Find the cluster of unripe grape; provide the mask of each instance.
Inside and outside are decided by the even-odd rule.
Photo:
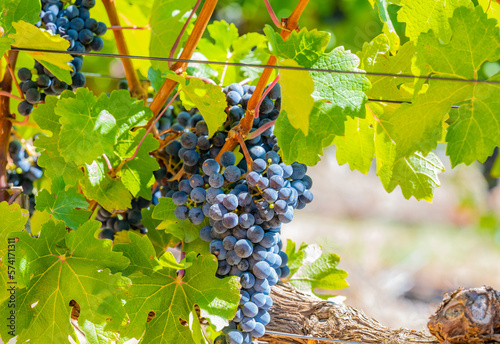
[[[171,141],[161,153],[167,165],[155,174],[161,186],[155,193],[155,198],[170,197],[176,205],[174,213],[179,220],[188,220],[196,225],[207,224],[201,228],[200,237],[209,243],[211,253],[218,258],[217,276],[238,276],[242,287],[240,304],[235,317],[217,340],[217,343],[246,344],[265,334],[265,327],[270,321],[268,310],[272,306],[271,287],[290,273],[287,256],[282,250],[281,225],[292,221],[295,209],[301,209],[314,198],[311,192],[312,180],[306,175],[307,167],[300,163],[283,164],[272,127],[259,129],[279,116],[281,101],[279,84],[274,86],[263,100],[259,109],[260,115],[254,122],[250,138],[244,141],[252,159],[250,171],[244,158],[238,161],[238,156],[243,157],[241,147],[234,152],[225,150],[216,161],[226,141],[229,129],[238,124],[245,114],[246,107],[255,87],[232,84],[224,89],[227,102],[227,120],[223,128],[209,138],[206,122],[196,110],[190,112],[178,111],[175,117],[171,110],[165,119],[171,134],[176,133],[176,139]]]
[[[40,15],[41,20],[35,26],[49,31],[54,35],[59,35],[67,40],[71,44],[67,51],[78,53],[94,51],[100,51],[103,47],[104,43],[101,37],[107,30],[106,25],[91,18],[89,10],[95,6],[95,0],[76,0],[74,4],[70,4],[57,0],[41,0],[42,9]],[[58,79],[46,68],[37,61],[33,69],[23,68],[19,69],[18,76],[21,81],[20,86],[25,98],[18,106],[18,113],[25,116],[30,114],[34,105],[44,100],[46,95],[58,95],[68,89],[74,89],[85,86],[86,80],[85,76],[80,72],[83,65],[83,55],[72,55],[74,60],[70,63],[72,82],[71,86]]]

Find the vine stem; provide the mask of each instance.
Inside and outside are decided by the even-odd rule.
[[[108,27],[108,30],[124,30],[128,29],[137,30],[150,30],[150,27],[148,26],[141,27],[135,26],[124,27],[122,26],[115,26],[113,25]]]
[[[136,98],[147,100],[147,91],[142,85],[131,59],[122,58],[122,63],[125,70],[126,77],[130,90],[131,95]],[[111,26],[121,26],[115,4],[115,0],[102,0],[106,10]],[[123,30],[113,30],[113,32],[118,50],[121,55],[128,55],[129,51],[124,37]]]
[[[186,78],[189,79],[198,79],[204,81],[205,83],[212,84],[217,86],[216,82],[213,80],[209,78],[199,77],[192,76],[188,75],[186,75]]]
[[[194,51],[206,28],[218,1],[216,0],[206,0],[201,10],[192,32],[188,39],[184,48],[180,56],[181,59],[190,59]],[[158,114],[166,101],[176,86],[178,82],[167,78],[151,103],[150,108],[154,115]],[[176,73],[179,74],[185,71],[188,64],[187,62],[177,62],[170,69]],[[153,119],[152,118],[148,124],[148,126],[150,123]]]
[[[272,72],[271,68],[265,68],[259,80],[255,90],[247,105],[247,110],[245,115],[238,125],[231,129],[228,135],[228,138],[216,158],[219,163],[221,154],[227,151],[232,151],[238,144],[237,134],[239,133],[245,139],[253,126],[253,122],[255,114],[255,110],[270,77]],[[293,31],[298,29],[298,21],[310,0],[300,0],[290,16],[284,20],[280,36],[286,41]],[[274,65],[278,62],[276,56],[271,56],[266,65]]]
[[[8,191],[9,189],[7,179],[8,148],[10,139],[11,131],[13,125],[12,121],[14,117],[10,112],[10,97],[4,96],[0,96],[0,191],[0,202],[9,200],[10,196]],[[7,66],[0,86],[3,91],[10,93],[12,89],[12,81],[16,78],[11,71],[15,66],[18,55],[18,51],[10,51],[7,59]]]
[[[192,18],[194,14],[197,10],[201,2],[201,0],[197,0],[197,1],[194,7],[176,39],[176,40],[169,54],[169,58],[173,58],[181,39],[185,32],[188,26],[188,25]],[[172,61],[168,61],[169,68],[172,68]]]
[[[8,97],[21,101],[25,100],[24,99],[14,95],[9,92],[1,91],[0,92],[0,96],[4,96]]]
[[[250,155],[247,147],[242,136],[238,132],[237,138],[239,142],[239,143],[242,148],[246,162],[247,162],[247,170],[248,172],[252,170],[251,164],[253,160],[252,159]]]
[[[264,0],[266,7],[273,22],[278,28],[282,28],[282,24],[280,20],[277,17],[270,3],[269,4],[269,0]]]
[[[8,56],[5,53],[4,55],[5,59],[7,62],[7,68],[9,72],[11,75],[12,79],[14,82],[18,91],[22,98],[21,100],[24,100],[24,95],[20,86],[17,80],[13,69],[10,63]]]
[[[260,127],[256,130],[255,131],[250,133],[247,137],[247,139],[251,140],[252,139],[263,133],[266,130],[271,127],[275,125],[275,121],[271,121]]]
[[[267,95],[277,83],[280,77],[278,74],[275,79],[273,81],[265,91],[260,98],[255,110],[255,118],[258,118],[259,116],[260,107],[263,101]]]
[[[137,155],[140,148],[147,136],[151,131],[158,121],[173,102],[178,95],[179,95],[180,91],[178,91],[171,99],[168,104],[164,107],[163,111],[157,115],[155,119],[148,128],[146,132],[139,143],[133,155],[130,157],[123,160],[116,169],[111,169],[110,171],[110,175],[113,179],[114,178],[127,162],[134,159]],[[108,167],[110,166],[109,164]]]

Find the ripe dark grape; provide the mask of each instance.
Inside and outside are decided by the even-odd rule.
[[[20,80],[24,82],[24,81],[31,80],[32,75],[30,70],[27,68],[20,68],[18,71],[18,76]]]
[[[33,105],[28,102],[25,100],[21,102],[20,102],[18,106],[18,111],[20,115],[26,116],[30,114],[33,109]]]

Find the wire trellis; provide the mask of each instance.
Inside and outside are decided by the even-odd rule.
[[[36,52],[62,54],[102,57],[121,58],[135,59],[170,62],[179,62],[201,64],[207,64],[242,67],[264,68],[301,71],[305,71],[323,73],[348,74],[355,75],[363,75],[412,79],[438,80],[443,81],[489,84],[493,84],[500,85],[500,81],[492,80],[481,80],[467,79],[433,76],[421,76],[405,74],[399,74],[383,73],[360,71],[350,71],[329,69],[309,68],[289,66],[284,66],[261,64],[253,64],[230,62],[226,61],[222,62],[221,61],[199,60],[174,58],[160,57],[134,55],[112,54],[102,53],[80,52],[63,51],[53,50],[38,49],[18,48],[14,47],[11,49],[15,51]]]

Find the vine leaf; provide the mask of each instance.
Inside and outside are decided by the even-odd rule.
[[[208,84],[198,79],[187,80],[181,76],[177,75],[174,73],[169,73],[166,77],[178,82],[182,91],[181,96],[184,107],[188,110],[195,107],[199,110],[204,119],[207,124],[209,132],[209,137],[213,136],[218,129],[225,121],[227,116],[225,112],[227,105],[225,97],[223,93],[219,87],[212,84]]]
[[[357,170],[366,175],[369,171],[375,154],[374,137],[373,118],[368,117],[363,119],[359,118],[347,118],[345,125],[345,136],[335,136],[334,143],[336,146],[336,157],[339,164],[341,165],[348,163],[352,171],[353,170]]]
[[[155,249],[156,255],[158,257],[165,253],[166,249],[169,247],[175,247],[179,243],[180,239],[162,230],[156,230],[157,226],[163,221],[153,219],[152,217],[155,207],[156,206],[150,206],[149,209],[141,209],[142,223],[144,227],[148,229],[147,235]],[[186,253],[191,250],[185,249]]]
[[[86,176],[80,184],[82,188],[83,193],[87,199],[91,199],[97,201],[102,207],[111,212],[115,211],[126,211],[131,205],[132,195],[121,181],[116,179],[112,179],[108,174],[107,166],[103,158],[100,158],[85,166],[86,172]]]
[[[100,226],[98,221],[89,221],[75,231],[68,232],[64,223],[51,220],[43,226],[39,239],[32,238],[27,232],[16,233],[20,240],[16,245],[17,257],[15,265],[19,279],[25,282],[26,288],[16,289],[16,331],[18,343],[58,343],[66,341],[70,335],[77,342],[75,330],[70,321],[71,308],[69,304],[73,299],[80,305],[79,325],[89,343],[102,343],[117,339],[114,332],[125,318],[126,314],[120,298],[125,288],[130,285],[130,280],[118,274],[112,274],[110,270],[121,270],[126,268],[130,262],[120,253],[112,251],[112,242],[96,239],[95,235]],[[0,313],[3,317],[11,311],[5,301],[0,308]],[[9,338],[7,326],[1,328],[3,338]]]
[[[37,23],[41,19],[39,18],[41,7],[41,2],[37,0],[25,0],[21,1],[15,0],[2,0],[0,3],[0,13],[3,13],[0,17],[0,25],[4,30],[4,35],[6,36],[9,34],[14,32],[15,30],[12,24],[15,22],[24,21],[28,23],[33,24]]]
[[[473,3],[468,0],[413,0],[409,1],[405,0],[400,0],[402,7],[398,12],[398,21],[406,23],[406,27],[405,34],[413,41],[417,40],[420,34],[432,30],[441,41],[445,42],[449,41],[453,33],[457,33],[457,31],[450,27],[449,20],[453,15],[455,9],[461,6],[465,6],[469,8],[473,8]]]
[[[11,49],[11,45],[13,42],[13,40],[7,37],[3,36],[1,37],[0,38],[0,56],[3,56],[7,51]]]
[[[280,72],[280,83],[282,90],[282,110],[286,112],[288,119],[293,127],[302,131],[305,136],[307,136],[309,132],[309,117],[303,115],[311,112],[314,106],[314,100],[311,96],[314,90],[314,84],[310,74],[306,71],[289,70],[285,69]],[[279,64],[281,65],[298,67],[299,65],[293,60],[285,60]]]
[[[7,263],[12,266],[9,262],[10,257],[7,254],[9,249],[15,249],[15,246],[9,246],[8,239],[14,237],[11,233],[23,231],[26,223],[29,218],[29,214],[28,210],[23,209],[17,204],[8,205],[8,202],[0,202],[0,214],[2,214],[2,219],[0,222],[0,239],[1,243],[0,250],[0,303],[7,299],[10,295],[8,288],[9,275],[8,277]],[[14,255],[15,251],[13,251]]]
[[[183,23],[187,20],[186,16],[193,8],[195,4],[196,0],[186,0],[182,1],[170,0],[155,0],[152,7],[149,26],[151,30],[151,37],[149,49],[149,56],[169,56],[171,50],[181,30]],[[152,68],[165,71],[169,70],[167,62],[151,61]],[[184,32],[183,37],[187,37],[187,32]],[[180,48],[184,45],[179,44]],[[174,53],[174,57],[178,56]]]
[[[12,23],[17,33],[11,33],[8,37],[14,40],[13,45],[18,48],[22,48],[46,50],[66,51],[69,47],[69,42],[65,39],[58,35],[53,35],[48,31],[39,28],[27,22],[21,21]],[[68,63],[72,61],[71,55],[66,54],[31,52],[26,52],[45,67],[60,80],[70,84],[72,83],[70,72],[72,70]]]
[[[198,226],[194,225],[188,220],[180,220],[175,217],[174,212],[176,207],[171,198],[164,197],[159,199],[159,203],[157,204],[151,218],[162,221],[157,227],[157,229],[164,229],[166,233],[169,233],[180,239],[185,243],[191,242],[198,238],[200,230],[204,225],[204,224]]]
[[[131,279],[132,285],[127,291],[127,302],[125,306],[131,322],[123,328],[121,332],[127,338],[139,338],[144,334],[142,341],[146,343],[152,342],[159,343],[203,343],[201,334],[197,331],[193,332],[200,325],[194,309],[196,304],[201,310],[201,316],[209,320],[211,324],[219,328],[227,324],[227,320],[234,316],[239,300],[239,284],[236,277],[220,279],[215,276],[218,263],[216,257],[209,255],[196,257],[196,252],[188,253],[185,262],[193,265],[186,265],[184,277],[177,276],[177,269],[166,266],[155,257],[155,250],[147,237],[141,237],[133,233],[129,233],[130,243],[125,245],[116,245],[115,250],[122,253],[131,260],[131,265],[123,271],[124,275]],[[147,315],[152,311],[156,314],[150,322],[146,323]],[[188,323],[185,327],[181,321]],[[221,290],[225,291],[221,298]]]
[[[155,150],[159,147],[159,142],[153,136],[148,134],[139,149],[137,156],[132,160],[128,161],[124,167],[120,171],[118,175],[125,186],[134,197],[142,197],[146,199],[151,199],[151,187],[155,181],[153,171],[159,170],[159,165],[155,159],[149,155],[149,152]],[[115,153],[118,158],[113,160],[113,166],[117,166],[119,162],[114,162],[114,160],[119,160],[131,157],[134,153],[147,130],[141,129],[134,132],[127,132],[119,142],[115,146]]]
[[[381,34],[368,43],[364,43],[362,51],[358,53],[361,63],[362,68],[366,71],[371,73],[400,74],[413,75],[411,60],[415,54],[415,46],[413,42],[408,42],[401,47],[397,53],[391,54],[390,39],[387,35]],[[366,93],[369,98],[384,100],[388,100],[410,101],[413,97],[414,89],[413,80],[387,76],[366,75],[372,86]]]
[[[496,95],[500,89],[498,85],[433,80],[429,84],[427,92],[418,94],[412,104],[404,104],[391,115],[384,118],[387,123],[386,127],[392,140],[397,144],[397,157],[406,157],[417,151],[426,154],[435,147],[442,136],[442,124],[450,110],[451,105],[460,104],[458,119],[450,125],[446,136],[447,152],[453,167],[462,162],[468,165],[477,160],[484,161],[493,151],[494,147],[500,144],[500,114]],[[489,19],[479,6],[474,9],[458,8],[450,20],[450,25],[454,33],[452,39],[444,45],[432,31],[420,35],[417,44],[417,66],[427,65],[435,76],[463,79],[477,79],[477,72],[485,61],[497,61],[500,57],[500,34],[495,20]]]
[[[287,280],[291,284],[299,290],[313,294],[323,299],[327,299],[333,295],[319,294],[315,293],[315,289],[337,290],[348,287],[348,283],[344,280],[348,276],[347,272],[336,267],[340,261],[340,257],[332,253],[324,253],[319,245],[314,244],[310,245],[302,244],[296,253],[295,249],[295,245],[291,240],[287,240],[287,247],[286,251],[289,258],[291,273]]]
[[[91,164],[93,160],[105,153],[109,156],[113,155],[113,148],[117,140],[135,126],[144,125],[146,120],[152,115],[149,109],[140,101],[131,97],[126,90],[115,91],[109,96],[102,94],[98,100],[90,90],[83,88],[78,88],[75,98],[66,98],[59,101],[56,108],[56,114],[60,116],[61,129],[59,143],[60,154],[69,162],[73,161],[76,165]]]
[[[266,50],[266,40],[265,36],[253,32],[240,36],[238,30],[234,24],[229,24],[225,20],[220,21],[215,21],[206,27],[211,39],[202,38],[198,44],[196,52],[202,55],[204,59],[211,61],[225,61],[234,63],[261,64],[265,63],[269,56]],[[240,81],[245,78],[256,79],[260,76],[262,69],[253,67],[241,67],[231,66],[227,67],[219,65],[212,65],[208,64],[206,67],[198,66],[197,70],[204,69],[211,74],[215,74],[217,81],[222,82],[226,85]]]
[[[54,216],[56,219],[64,221],[68,227],[75,229],[90,218],[91,212],[86,209],[89,205],[85,198],[78,192],[78,188],[74,187],[67,188],[62,177],[57,178],[52,180],[51,193],[50,193],[45,189],[41,190],[36,197],[36,209],[40,211],[46,211]]]
[[[500,3],[490,0],[478,0],[478,4],[482,6],[484,11],[488,14],[488,18],[493,18],[497,20],[497,26],[500,26]]]
[[[319,161],[324,149],[332,144],[335,135],[344,136],[344,122],[348,116],[364,118],[365,114],[364,105],[367,99],[365,93],[370,87],[368,79],[364,75],[315,72],[309,72],[314,84],[314,91],[312,95],[315,102],[312,111],[305,115],[309,117],[309,131],[307,137],[301,130],[294,127],[287,112],[283,110],[276,122],[275,131],[285,164],[297,161],[310,165],[314,165]],[[327,69],[362,72],[358,67],[359,61],[357,56],[339,47],[328,53],[324,52],[327,46],[329,34],[311,30],[303,29],[299,32],[293,32],[288,40],[284,41],[280,35],[268,28],[266,34],[270,42],[271,52],[281,60],[291,59],[297,62],[301,67],[317,69]]]
[[[60,116],[56,114],[55,109],[59,100],[56,96],[48,96],[45,99],[45,103],[37,106],[33,111],[30,117],[34,119],[35,122],[41,129],[52,132],[52,137],[41,135],[35,141],[36,148],[43,149],[37,162],[44,170],[44,176],[52,179],[62,177],[66,185],[71,186],[77,185],[78,181],[83,177],[83,173],[73,161],[68,162],[60,155],[59,148],[59,141],[61,126],[59,121]],[[74,92],[64,92],[59,98],[62,99],[70,97],[75,98]]]

